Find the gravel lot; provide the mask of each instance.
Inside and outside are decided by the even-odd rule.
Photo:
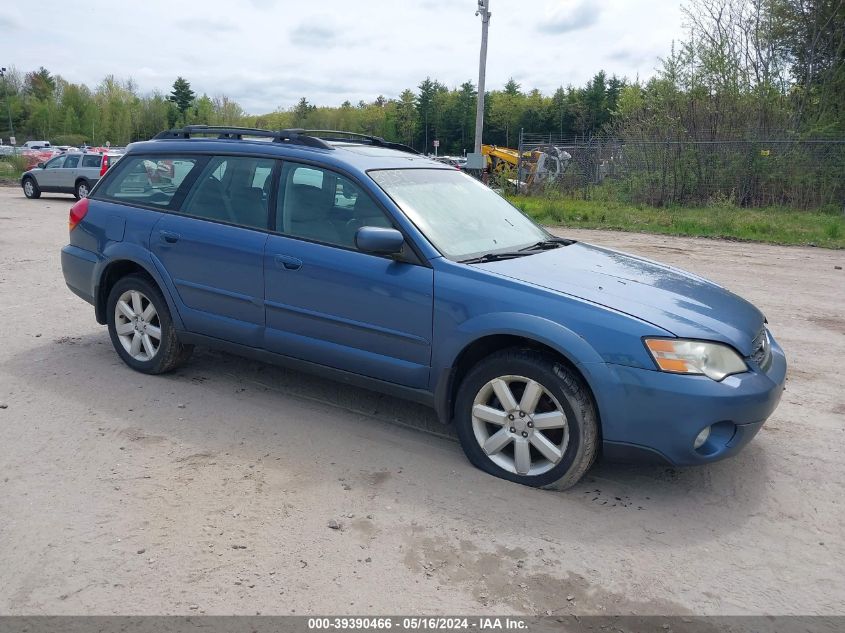
[[[845,353],[845,272],[844,252],[605,232],[565,231],[566,235],[662,260],[713,278],[754,302],[765,312],[792,365],[782,404],[752,444],[738,458],[687,470],[598,464],[576,488],[564,493],[537,491],[495,479],[470,467],[452,437],[426,408],[209,350],[198,350],[189,365],[171,376],[151,377],[132,372],[118,359],[90,307],[65,289],[58,260],[72,198],[55,196],[26,201],[19,188],[0,188],[0,406],[0,542],[0,614],[377,613],[842,614],[844,590],[845,391],[841,388]]]

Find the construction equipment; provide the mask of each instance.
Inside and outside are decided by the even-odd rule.
[[[482,154],[485,158],[489,174],[500,174],[520,192],[535,192],[561,179],[571,158],[570,154],[562,149],[550,144],[537,146],[520,154],[519,150],[491,145],[482,145]]]

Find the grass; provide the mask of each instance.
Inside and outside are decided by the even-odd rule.
[[[12,155],[5,156],[0,156],[0,181],[8,181],[17,183],[27,166],[27,161],[24,157]]]
[[[573,199],[514,196],[508,199],[516,206],[542,224],[579,228],[615,230],[685,236],[697,236],[762,242],[789,245],[811,245],[829,248],[845,248],[845,216],[841,210],[802,211],[783,207],[743,208],[724,203],[701,207],[674,207],[660,208],[606,201],[577,200]]]

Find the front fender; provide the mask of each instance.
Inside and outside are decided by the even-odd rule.
[[[457,360],[465,349],[484,337],[498,335],[512,335],[539,343],[549,347],[571,362],[582,374],[594,396],[600,413],[608,400],[614,397],[613,384],[608,367],[597,351],[581,336],[559,323],[534,315],[510,312],[497,312],[480,315],[465,321],[435,347],[432,376],[434,382],[435,406],[441,421],[448,422],[451,415],[454,368]]]
[[[446,340],[440,342],[438,353],[451,366],[458,357],[461,351],[480,338],[492,335],[512,335],[527,338],[544,344],[556,350],[573,363],[580,364],[603,362],[601,356],[589,345],[585,339],[560,323],[535,315],[512,312],[494,312],[477,316],[462,322]]]

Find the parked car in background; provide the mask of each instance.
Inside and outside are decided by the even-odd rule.
[[[19,153],[27,161],[26,168],[28,170],[33,169],[40,163],[45,163],[55,156],[59,154],[60,152],[55,151],[51,148],[33,149],[21,148]]]
[[[106,172],[120,158],[120,154],[67,152],[42,162],[22,175],[20,183],[27,198],[39,198],[42,192],[59,193],[70,193],[78,199],[86,197],[91,189]]]
[[[49,148],[51,147],[51,143],[49,141],[41,140],[31,140],[25,142],[22,146],[22,148],[27,149],[31,149],[35,150]]]
[[[107,327],[116,353],[131,369],[152,375],[172,370],[188,359],[195,344],[216,347],[429,404],[444,423],[453,423],[468,460],[488,473],[522,484],[563,488],[576,484],[600,453],[615,459],[644,459],[678,465],[706,464],[736,454],[753,438],[780,401],[786,377],[786,359],[757,308],[717,284],[675,268],[608,249],[553,236],[493,191],[464,173],[379,138],[347,133],[320,137],[301,130],[266,131],[192,126],[131,146],[125,156],[69,214],[70,239],[60,255],[67,287],[94,306],[95,319]]]
[[[449,165],[457,169],[461,169],[465,166],[466,162],[466,158],[462,157],[444,156],[437,157],[430,157],[437,161],[444,164]]]

